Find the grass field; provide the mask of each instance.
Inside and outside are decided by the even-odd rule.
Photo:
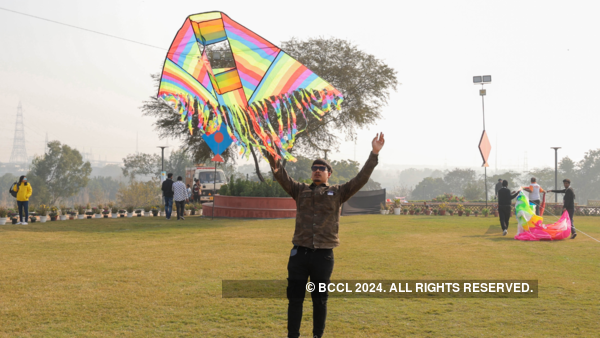
[[[285,279],[294,220],[214,220],[191,217],[183,221],[167,221],[162,218],[96,219],[0,226],[0,337],[19,337],[286,337],[286,299],[221,299],[221,280],[226,279]],[[340,227],[341,246],[335,249],[334,280],[379,279],[539,279],[539,299],[330,299],[325,337],[576,337],[600,337],[600,244],[581,234],[577,239],[554,242],[522,242],[512,239],[516,230],[513,217],[508,237],[501,237],[497,218],[371,215],[342,217]],[[576,217],[576,226],[600,240],[600,218]],[[307,297],[301,336],[309,336],[312,331],[312,304]]]

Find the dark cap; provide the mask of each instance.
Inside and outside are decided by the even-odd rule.
[[[318,159],[317,159],[311,164],[313,165],[317,164],[324,165],[326,166],[329,172],[333,172],[332,168],[328,161],[320,158]]]
[[[570,184],[571,183],[570,179],[565,179],[564,178],[563,183],[565,182]]]
[[[501,178],[497,180],[500,182],[503,180]]]

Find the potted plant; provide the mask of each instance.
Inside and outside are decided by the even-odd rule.
[[[124,216],[125,218],[126,210],[124,209],[119,209],[118,214],[119,212],[119,217],[123,218]]]
[[[435,207],[432,211],[434,216],[438,214],[438,209],[436,208]]]
[[[400,215],[401,213],[401,200],[399,199],[394,199],[393,202],[394,214],[396,215]]]
[[[464,206],[462,204],[458,204],[457,209],[459,217],[460,216],[462,216],[464,212]]]
[[[60,220],[62,221],[67,220],[67,213],[68,211],[66,206],[64,205],[59,205],[59,209],[58,211]]]
[[[414,215],[415,213],[414,203],[413,205],[412,203],[409,209],[409,211],[410,215]]]
[[[19,216],[18,212],[17,212],[13,209],[9,209],[8,215],[11,220],[12,225],[13,224],[17,224],[19,221]]]
[[[151,215],[150,210],[151,210],[151,206],[149,205],[147,205],[143,207],[143,216],[145,217],[149,217]]]
[[[157,207],[158,206],[152,206],[150,210],[152,214],[154,217],[158,216],[159,211]]]
[[[415,215],[420,215],[421,211],[422,210],[418,207],[416,207],[415,210]]]
[[[195,215],[196,211],[196,205],[194,203],[190,203],[192,204],[189,204],[190,215]]]
[[[473,212],[476,218],[478,216],[479,212],[479,210],[475,209],[477,210],[473,210],[475,211]]]
[[[184,213],[187,217],[188,216],[191,214],[191,207],[189,203],[186,203],[184,206]]]
[[[127,217],[129,218],[133,217],[133,215],[134,207],[132,206],[128,206],[126,207],[127,213]]]
[[[427,215],[431,215],[431,208],[430,210],[429,206],[425,205],[423,209],[424,214]]]
[[[197,214],[200,216],[202,215],[203,208],[201,203],[196,203]]]
[[[403,214],[406,215],[407,215],[409,210],[408,207],[404,207],[402,210]]]
[[[81,205],[79,205],[75,207],[77,210],[77,219],[84,219],[85,215],[85,208]]]
[[[494,217],[498,217],[499,215],[498,206],[497,204],[493,204],[492,206],[492,210],[494,214]]]
[[[69,208],[68,210],[69,220],[74,220],[78,213],[78,211],[74,208]]]
[[[103,216],[104,218],[108,218],[109,213],[110,215],[110,211],[109,207],[104,207],[102,211]]]
[[[94,210],[90,209],[88,209],[85,213],[87,219],[91,219],[92,218],[94,214]]]
[[[47,206],[42,204],[37,209],[37,214],[39,214],[41,223],[45,223],[47,220],[47,216],[48,210]]]
[[[55,206],[51,206],[53,207],[50,207],[48,215],[50,216],[50,220],[52,221],[56,221],[58,214],[58,210]]]
[[[114,206],[115,205],[111,203],[111,207],[110,205],[111,211],[111,216],[112,218],[116,218],[118,217],[119,209],[118,207]]]
[[[142,210],[141,208],[137,208],[136,210],[135,208],[135,212],[137,216],[138,217],[142,217]]]
[[[465,211],[464,209],[466,217],[470,216],[471,210],[470,208],[466,208]]]
[[[8,211],[6,208],[2,207],[0,207],[0,225],[4,225],[6,224]]]
[[[69,220],[74,220],[77,215],[77,210],[73,208],[67,208],[67,215],[69,215]]]
[[[381,203],[380,206],[380,213],[383,215],[387,214],[386,213],[387,208],[386,207],[385,203]]]
[[[484,217],[488,217],[490,210],[487,208],[483,208],[482,211],[482,215],[483,213]]]
[[[453,216],[454,213],[454,209],[450,208],[448,208],[448,212],[450,216]]]
[[[446,214],[446,210],[447,206],[445,203],[441,203],[439,206],[440,213],[439,211],[440,216],[444,216]]]

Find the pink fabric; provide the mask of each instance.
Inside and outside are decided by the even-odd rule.
[[[553,224],[547,225],[545,229],[540,222],[533,227],[529,227],[529,231],[525,231],[515,236],[515,239],[520,240],[536,241],[537,240],[559,240],[564,239],[570,236],[571,230],[571,224],[569,216],[567,211],[565,210],[559,220]]]

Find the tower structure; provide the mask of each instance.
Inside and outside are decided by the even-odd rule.
[[[15,130],[13,144],[13,148],[11,153],[10,162],[13,163],[20,163],[27,164],[28,160],[25,144],[25,139],[23,117],[21,101],[17,108],[17,117],[15,126]]]

